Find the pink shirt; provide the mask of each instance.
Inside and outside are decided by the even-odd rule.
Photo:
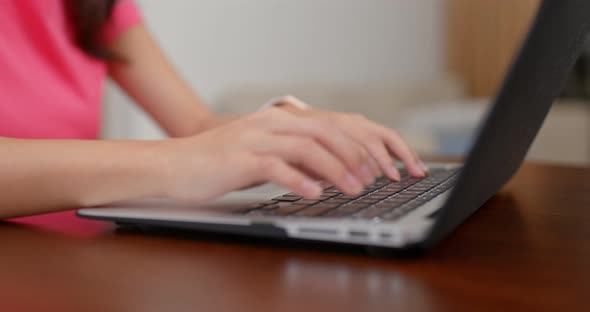
[[[73,42],[73,32],[67,21],[64,8],[64,0],[0,0],[0,137],[31,138],[96,139],[99,133],[100,111],[104,81],[107,73],[105,64],[86,55]],[[112,41],[125,30],[141,21],[140,13],[132,0],[121,0],[116,4],[111,20],[104,28],[104,36],[107,41]],[[54,214],[50,219],[59,219],[63,214]],[[36,217],[25,219],[30,221],[41,218]]]
[[[100,106],[106,72],[105,64],[86,55],[74,44],[71,31],[66,18],[64,8],[64,0],[0,0],[0,136],[22,138],[66,138],[95,139],[99,133]],[[112,40],[124,30],[140,21],[140,15],[132,0],[122,0],[116,5],[112,20],[104,29],[107,40]]]

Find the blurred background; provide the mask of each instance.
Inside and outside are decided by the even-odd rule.
[[[256,110],[262,103],[277,95],[292,94],[317,107],[342,111],[355,111],[396,129],[421,153],[427,155],[461,155],[467,150],[480,119],[485,113],[538,6],[539,0],[500,1],[490,0],[255,0],[180,0],[176,1],[136,0],[143,9],[146,22],[181,73],[216,112],[247,112]],[[561,97],[554,106],[529,155],[533,160],[588,166],[590,162],[590,43],[589,49],[579,60]],[[103,134],[103,138],[114,139],[126,138],[152,139],[164,136],[157,126],[111,83],[106,89]]]

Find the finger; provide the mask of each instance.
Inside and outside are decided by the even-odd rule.
[[[302,123],[302,133],[311,136],[343,162],[346,167],[355,175],[355,177],[367,185],[375,181],[376,176],[372,171],[370,165],[370,155],[363,146],[335,127],[326,126],[325,124],[319,123],[312,120],[307,120]]]
[[[420,157],[417,152],[413,149],[411,149],[412,152],[415,160],[426,175],[429,173],[429,169],[425,163],[420,159]]]
[[[297,135],[311,137],[326,148],[340,160],[342,161],[349,170],[353,172],[358,179],[368,184],[372,182],[375,178],[370,169],[369,156],[366,150],[359,144],[339,129],[330,125],[325,122],[316,120],[312,118],[299,118],[291,115],[285,122],[274,122],[271,126],[274,133],[286,135]]]
[[[362,115],[354,114],[342,114],[338,119],[339,121],[338,126],[345,131],[348,135],[359,143],[363,145],[370,155],[375,161],[382,172],[390,179],[396,181],[400,180],[401,176],[398,169],[395,166],[395,162],[380,134],[374,125],[377,125]]]
[[[374,135],[370,134],[370,139],[365,139],[365,147],[369,152],[370,154],[375,160],[385,175],[390,179],[396,181],[401,181],[401,176],[399,170],[395,167],[395,163],[393,159],[386,148],[383,142]]]
[[[415,156],[416,154],[396,131],[372,122],[371,126],[379,135],[391,153],[401,160],[412,176],[417,177],[424,177],[426,173]]]
[[[369,156],[369,165],[374,176],[379,177],[383,175],[383,173],[380,169],[378,164],[375,159],[371,156],[370,158]]]
[[[320,184],[285,162],[278,157],[265,157],[260,160],[259,165],[260,172],[264,172],[266,180],[288,189],[307,198],[316,198],[320,196],[322,192]]]
[[[298,166],[309,172],[320,177],[324,180],[329,181],[345,193],[349,195],[356,195],[362,191],[364,187],[351,171],[348,170],[344,164],[324,147],[311,138],[283,135],[275,137],[273,142],[269,146],[269,150],[273,155],[277,155],[292,165]]]

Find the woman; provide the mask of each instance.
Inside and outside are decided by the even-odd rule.
[[[382,173],[395,181],[400,178],[392,157],[400,158],[413,176],[424,176],[428,170],[396,132],[368,120],[362,116],[309,109],[292,98],[286,98],[261,111],[238,117],[228,118],[211,113],[167,61],[142,22],[136,5],[130,0],[3,0],[0,4],[0,142],[0,219],[60,211],[82,206],[101,205],[116,201],[157,196],[196,201],[212,199],[230,191],[265,182],[276,183],[307,197],[317,197],[321,192],[317,179],[330,181],[347,194],[355,195]],[[103,83],[106,76],[111,77],[174,138],[157,141],[97,141]]]

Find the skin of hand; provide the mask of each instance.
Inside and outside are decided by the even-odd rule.
[[[201,99],[182,78],[169,61],[148,29],[144,24],[140,24],[126,31],[108,47],[126,62],[109,62],[109,74],[139,105],[155,119],[170,136],[175,137],[191,136],[236,120],[240,116],[221,116],[211,113]],[[310,118],[317,118],[329,120],[335,125],[363,144],[381,169],[388,177],[395,179],[397,175],[392,165],[391,157],[386,156],[387,149],[404,162],[412,174],[417,176],[426,168],[413,168],[409,152],[415,155],[396,132],[374,123],[359,115],[328,112],[318,110],[304,111],[284,103],[283,108],[295,114]],[[386,147],[380,145],[377,138],[372,133],[382,137]],[[372,163],[372,167],[378,166]]]
[[[278,108],[272,108],[267,110],[250,114],[236,120],[189,138],[181,138],[163,141],[165,148],[161,149],[169,159],[169,179],[168,196],[182,200],[205,200],[212,199],[233,190],[240,189],[259,183],[272,182],[305,196],[313,198],[319,196],[323,190],[313,176],[332,183],[345,193],[353,196],[359,194],[365,185],[372,183],[377,175],[370,168],[370,157],[361,145],[355,143],[350,137],[333,127],[327,121],[300,117]]]
[[[394,157],[402,161],[411,176],[420,178],[425,177],[428,173],[428,168],[420,159],[416,152],[406,143],[400,134],[396,131],[374,122],[360,114],[354,113],[344,113],[314,109],[310,110],[303,110],[291,105],[287,102],[280,105],[280,107],[296,115],[306,119],[310,119],[321,120],[329,123],[344,133],[368,152],[371,157],[371,166],[374,172],[378,169],[385,174],[390,180],[400,181],[400,174],[395,165]]]
[[[126,62],[110,62],[109,67],[110,76],[145,110],[173,137],[182,137],[191,136],[233,122],[241,116],[222,116],[211,113],[201,100],[176,71],[164,54],[145,25],[140,24],[128,30],[112,43],[110,48]],[[375,123],[360,115],[322,111],[316,109],[304,111],[284,102],[281,108],[305,120],[315,120],[328,122],[351,139],[356,149],[360,144],[371,157],[368,163],[369,170],[377,176],[382,172],[392,180],[399,180],[399,172],[395,167],[392,155],[402,161],[412,176],[423,177],[428,170],[397,132]]]
[[[140,23],[119,36],[110,46],[125,62],[109,62],[109,75],[175,139],[151,141],[32,140],[0,138],[0,153],[4,156],[0,160],[0,218],[5,218],[51,212],[89,206],[98,206],[124,200],[166,196],[178,199],[199,200],[212,199],[227,192],[266,182],[274,182],[308,197],[317,196],[322,191],[314,178],[330,181],[347,194],[354,195],[383,172],[391,179],[399,179],[392,156],[401,159],[413,176],[421,176],[426,170],[413,152],[396,132],[374,123],[359,115],[330,112],[318,110],[303,111],[287,103],[269,110],[240,116],[220,116],[212,113],[175,70],[144,25]]]
[[[111,61],[107,63],[110,77],[148,113],[152,116],[173,139],[154,141],[27,140],[0,138],[0,152],[4,156],[0,160],[0,218],[12,217],[65,210],[82,206],[96,206],[129,199],[166,196],[178,199],[199,200],[211,199],[231,191],[266,182],[274,182],[307,197],[316,197],[322,191],[316,179],[330,181],[348,195],[356,195],[383,172],[391,179],[399,180],[399,172],[395,169],[393,157],[400,159],[412,175],[419,177],[425,174],[426,168],[396,132],[373,122],[360,115],[313,110],[302,110],[288,103],[260,112],[238,116],[220,116],[212,113],[170,63],[145,25],[140,23],[124,32],[108,47],[124,61]]]
[[[320,196],[322,190],[315,178],[331,182],[347,195],[356,196],[361,192],[364,186],[372,183],[382,170],[393,179],[399,179],[399,174],[387,149],[396,154],[415,176],[424,176],[427,170],[411,149],[394,132],[357,115],[327,112],[295,111],[282,108],[272,108],[265,111],[253,113],[193,137],[170,140],[166,149],[167,155],[173,155],[169,162],[171,170],[170,178],[174,187],[168,189],[168,196],[183,200],[210,200],[231,191],[262,183],[273,182],[309,198]]]
[[[350,138],[355,147],[364,149],[370,155],[368,165],[369,169],[373,175],[378,176],[384,174],[390,179],[394,181],[399,181],[401,176],[395,164],[394,158],[401,160],[411,176],[419,178],[425,177],[428,173],[428,168],[421,160],[415,151],[406,143],[398,132],[370,120],[364,116],[356,113],[345,113],[313,109],[307,110],[303,110],[295,106],[288,103],[282,103],[276,107],[302,118],[321,121],[329,124]],[[226,118],[220,117],[216,122],[212,122],[211,128],[221,126],[237,119],[240,117]],[[215,120],[214,116],[211,120]]]
[[[309,198],[318,197],[322,191],[317,179],[329,181],[346,194],[356,196],[381,173],[376,162],[389,166],[389,160],[377,160],[360,138],[386,146],[371,128],[359,122],[356,115],[326,112],[292,111],[286,106],[249,114],[232,121],[225,120],[209,130],[194,136],[153,141],[27,140],[0,138],[0,151],[4,155],[0,162],[0,168],[5,174],[0,177],[0,218],[6,218],[65,210],[78,207],[99,206],[119,201],[152,197],[166,197],[186,201],[203,201],[216,198],[228,192],[267,182],[273,182]],[[366,137],[355,137],[340,128],[357,127],[358,133],[367,132]],[[333,126],[339,118],[344,119],[341,126]],[[25,196],[33,192],[38,196]],[[414,158],[405,161],[411,164]]]

